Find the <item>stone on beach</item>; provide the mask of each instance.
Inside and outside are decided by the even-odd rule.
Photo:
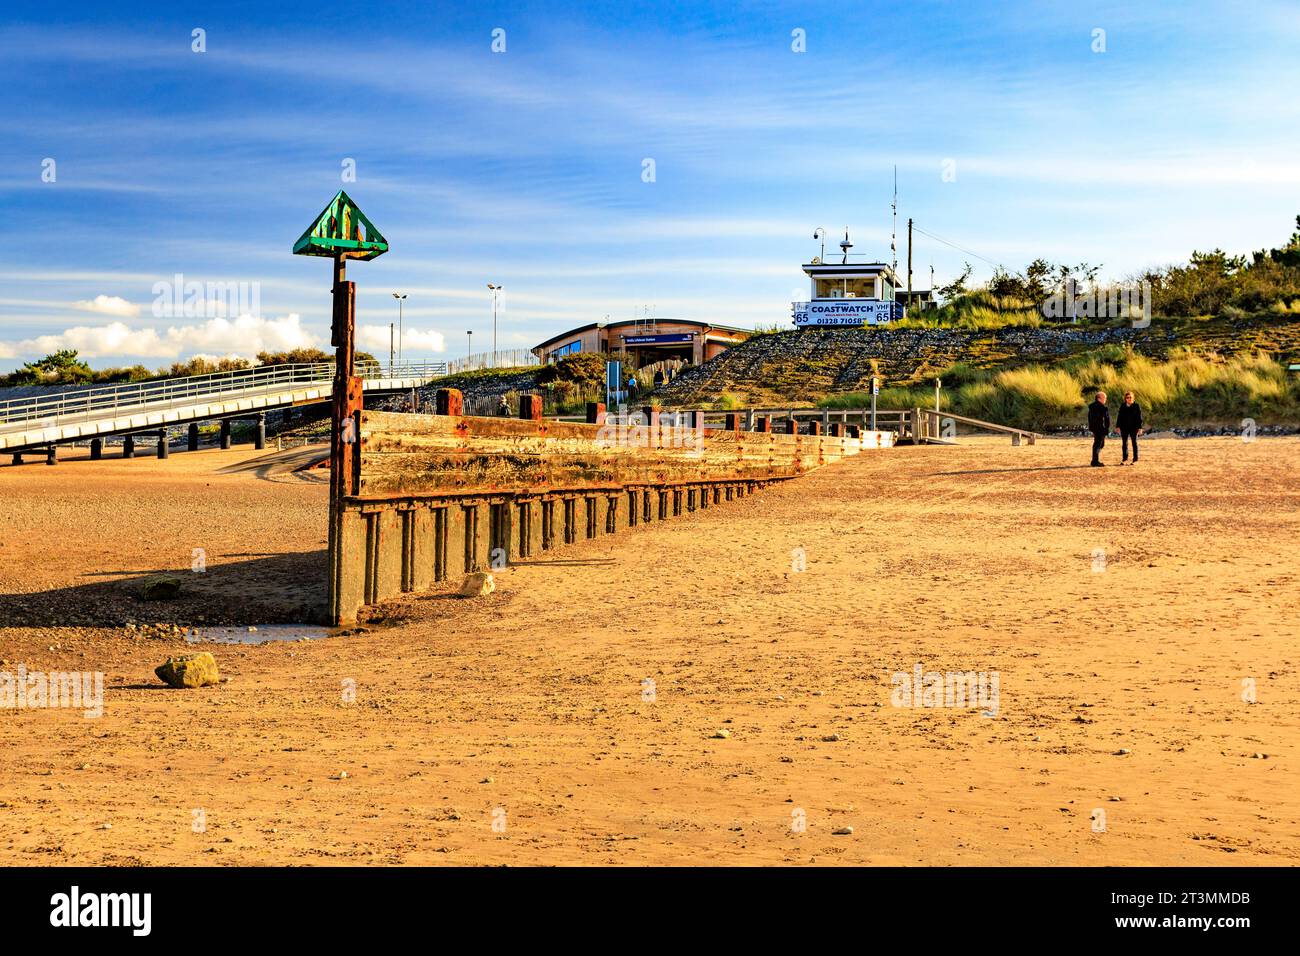
[[[154,670],[155,674],[168,685],[175,688],[193,688],[217,684],[220,680],[217,664],[213,655],[209,652],[202,652],[197,654],[171,658]]]

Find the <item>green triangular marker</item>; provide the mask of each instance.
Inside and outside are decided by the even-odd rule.
[[[387,252],[389,247],[386,240],[348,195],[341,189],[313,223],[293,245],[293,254],[331,257],[340,256],[346,259],[370,260]]]

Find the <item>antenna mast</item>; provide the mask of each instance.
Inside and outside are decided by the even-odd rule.
[[[897,268],[896,235],[897,227],[897,167],[895,164],[894,169],[894,185],[893,200],[891,204],[892,214],[891,242],[892,269],[896,274]]]

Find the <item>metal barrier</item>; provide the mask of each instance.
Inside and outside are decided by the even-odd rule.
[[[286,385],[333,385],[334,363],[314,363],[264,366],[193,376],[100,386],[62,391],[54,395],[36,396],[0,402],[0,428],[30,423],[40,427],[51,427],[134,410],[157,410],[188,404],[204,399],[225,399],[275,390]],[[446,363],[421,363],[397,365],[358,363],[358,371],[366,380],[375,382],[428,379],[446,374]]]

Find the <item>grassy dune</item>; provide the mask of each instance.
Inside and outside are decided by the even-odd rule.
[[[1241,355],[1225,358],[1176,349],[1164,360],[1154,359],[1114,346],[1052,365],[1029,365],[997,372],[956,365],[943,374],[942,407],[959,414],[1036,430],[1078,427],[1085,421],[1085,407],[1097,390],[1107,391],[1113,409],[1127,389],[1134,392],[1150,428],[1236,425],[1248,417],[1260,424],[1300,424],[1300,376],[1288,373],[1282,364],[1265,354]],[[930,407],[934,400],[933,388],[884,388],[878,402],[884,408]],[[833,408],[869,406],[869,393],[848,393],[831,396],[819,404]]]

